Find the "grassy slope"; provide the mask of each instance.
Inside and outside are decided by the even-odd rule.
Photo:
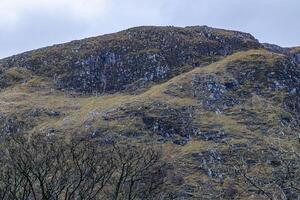
[[[210,75],[219,77],[222,82],[235,78],[231,70],[239,70],[246,63],[258,63],[263,62],[266,68],[273,66],[274,62],[283,59],[282,55],[271,53],[264,50],[251,50],[249,51],[236,53],[220,61],[201,68],[196,68],[189,72],[180,75],[164,83],[155,85],[140,95],[132,95],[121,93],[96,97],[77,97],[67,96],[61,92],[51,89],[51,83],[46,80],[36,77],[26,83],[13,85],[0,93],[0,111],[6,120],[14,116],[14,123],[29,125],[24,128],[27,132],[42,132],[54,134],[70,134],[76,132],[90,133],[99,128],[103,134],[101,137],[112,132],[131,137],[135,137],[142,142],[149,142],[149,138],[161,138],[156,134],[152,134],[153,130],[143,121],[144,117],[153,118],[164,123],[180,124],[182,119],[186,118],[182,109],[186,107],[192,108],[192,116],[191,123],[194,128],[203,132],[217,129],[225,132],[229,136],[227,141],[220,143],[210,140],[206,141],[193,135],[193,139],[183,146],[173,144],[174,139],[183,139],[180,135],[175,134],[164,142],[163,147],[168,159],[175,164],[175,175],[184,177],[185,183],[177,188],[181,189],[185,186],[196,187],[197,184],[209,181],[216,189],[224,187],[231,181],[230,177],[222,185],[196,169],[199,164],[190,154],[203,152],[213,149],[226,152],[230,145],[246,144],[252,141],[256,141],[252,148],[260,148],[265,144],[277,139],[276,134],[278,127],[277,121],[280,113],[284,112],[278,102],[273,99],[285,94],[275,91],[270,98],[252,93],[249,98],[241,99],[241,103],[224,110],[220,114],[204,108],[202,102],[189,93],[194,89],[191,83],[195,76],[206,76]],[[299,149],[299,144],[289,136],[280,139],[281,145],[292,146]],[[267,135],[262,134],[261,130],[254,127],[264,125],[269,127]],[[251,86],[245,84],[240,89],[251,91]],[[198,190],[194,190],[193,194],[196,198]],[[131,134],[141,132],[138,136]],[[180,125],[178,130],[184,130]],[[155,139],[153,143],[160,144]],[[247,111],[240,112],[242,108]],[[243,197],[247,200],[247,194]]]

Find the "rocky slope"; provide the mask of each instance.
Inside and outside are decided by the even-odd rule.
[[[293,166],[299,166],[299,158],[293,156],[293,152],[299,152],[300,148],[298,139],[300,103],[300,53],[299,48],[284,49],[277,46],[261,44],[250,34],[211,28],[204,26],[183,28],[171,27],[138,27],[116,33],[49,47],[25,53],[0,60],[0,133],[2,137],[13,134],[31,134],[42,133],[48,136],[54,134],[67,136],[75,133],[86,134],[92,138],[108,144],[116,140],[129,139],[136,142],[163,147],[166,159],[171,165],[170,183],[174,189],[174,199],[268,199],[269,192],[276,199],[299,199],[299,170],[295,167],[290,169],[293,173],[293,178],[285,179],[285,165],[287,161]]]
[[[31,74],[47,78],[52,81],[57,89],[72,91],[78,91],[82,93],[110,93],[127,89],[134,85],[143,86],[153,82],[161,82],[191,69],[214,61],[222,57],[237,51],[262,47],[255,38],[248,34],[237,32],[214,29],[204,26],[202,27],[189,27],[185,28],[163,27],[142,27],[129,29],[118,33],[97,37],[41,49],[15,56],[5,59],[0,62],[0,69],[4,70],[14,67],[21,68]]]

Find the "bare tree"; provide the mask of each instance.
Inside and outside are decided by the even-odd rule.
[[[76,199],[147,199],[155,199],[163,193],[163,187],[165,179],[164,165],[161,159],[161,154],[152,148],[130,145],[127,143],[102,146],[96,141],[84,139],[73,139],[67,143],[64,138],[49,137],[39,135],[29,138],[22,136],[15,136],[7,138],[1,145],[0,151],[1,155],[0,178],[0,199],[10,199],[35,200],[39,199],[50,200],[63,199],[67,200]]]
[[[247,162],[249,154],[259,154],[259,152],[244,152],[244,154],[241,154],[240,158],[234,158],[235,161],[233,167],[236,173],[245,183],[242,187],[248,192],[253,192],[264,196],[268,199],[272,200],[283,199],[300,199],[300,159],[299,155],[295,152],[287,152],[283,151],[277,147],[268,146],[270,147],[260,152],[260,157],[255,165],[251,167]]]
[[[159,194],[163,189],[165,173],[165,166],[160,162],[161,154],[156,151],[152,149],[139,148],[139,147],[126,144],[118,145],[119,146],[114,145],[114,159],[119,167],[118,168],[112,179],[112,190],[110,198],[115,200],[122,199],[126,199],[130,200],[137,199],[156,199]]]

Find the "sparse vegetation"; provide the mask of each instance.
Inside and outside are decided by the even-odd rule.
[[[284,50],[282,54],[266,49],[249,34],[205,27],[139,27],[116,33],[41,49],[12,57],[0,61],[0,129],[1,139],[0,194],[5,199],[179,199],[299,199],[299,153],[300,149],[299,134],[299,105],[300,71],[296,55],[297,48]]]

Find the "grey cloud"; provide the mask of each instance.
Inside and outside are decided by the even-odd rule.
[[[229,29],[239,30],[251,33],[262,42],[268,42],[278,44],[282,46],[295,46],[300,45],[300,11],[300,0],[143,0],[110,0],[110,4],[106,13],[93,19],[85,20],[79,18],[75,18],[63,12],[63,8],[55,12],[49,13],[37,10],[32,10],[24,13],[20,22],[11,27],[0,26],[0,58],[24,51],[57,43],[66,42],[71,40],[113,32],[134,26],[147,25],[173,25],[177,26],[196,25],[204,25]]]

